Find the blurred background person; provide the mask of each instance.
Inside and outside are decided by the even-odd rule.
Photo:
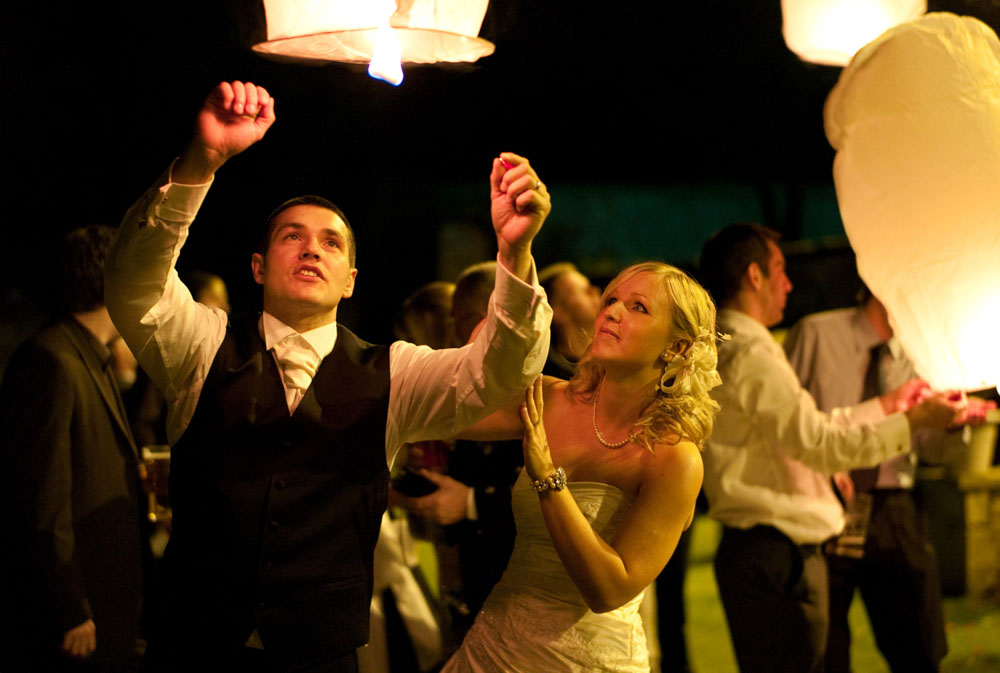
[[[110,366],[117,382],[120,393],[125,401],[126,411],[130,411],[127,401],[128,395],[135,385],[140,369],[137,361],[122,338],[118,337],[108,346],[111,353],[111,361]]]
[[[860,592],[879,648],[894,673],[936,672],[947,650],[938,567],[913,492],[917,462],[917,453],[906,453],[869,468],[859,468],[835,475],[834,480],[846,508],[847,528],[831,545],[827,556],[829,573],[830,621],[825,664],[825,673],[848,673],[851,669],[848,612],[857,588]],[[835,407],[846,407],[883,394],[917,376],[914,367],[893,334],[885,307],[865,286],[859,294],[859,306],[807,315],[789,331],[784,346],[791,365],[821,411],[831,412]],[[913,433],[911,443],[925,445],[961,441],[961,433],[923,432]],[[930,450],[926,447],[920,453],[925,456]]]
[[[11,619],[4,630],[3,669],[13,671],[135,671],[142,651],[143,570],[148,557],[140,482],[140,463],[120,395],[111,348],[120,338],[104,306],[103,265],[115,230],[108,227],[91,226],[69,232],[58,251],[63,305],[59,319],[20,346],[8,364],[0,393],[0,510],[7,542],[2,575],[5,610]]]
[[[600,307],[600,290],[569,261],[550,264],[539,272],[539,282],[545,290],[553,310],[552,339],[544,374],[568,380],[575,374],[576,364],[584,354],[593,337],[594,323]]]
[[[187,286],[195,300],[206,306],[219,308],[228,314],[231,312],[228,290],[224,281],[220,276],[208,271],[197,269],[181,273],[181,280]]]

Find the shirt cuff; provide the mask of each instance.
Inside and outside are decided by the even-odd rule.
[[[851,422],[856,424],[861,423],[874,423],[886,418],[886,416],[879,397],[873,397],[858,404],[851,408]]]
[[[466,512],[466,518],[469,520],[477,520],[478,514],[475,499],[475,491],[474,487],[469,486],[467,491]]]
[[[157,196],[151,207],[151,211],[158,218],[168,222],[189,222],[193,220],[210,188],[214,181],[214,175],[208,182],[195,185],[180,184],[172,182],[172,171],[176,158],[171,164],[164,177],[165,182],[159,187]]]
[[[538,304],[546,295],[538,282],[537,273],[533,258],[531,263],[530,276],[531,283],[527,283],[511,273],[499,260],[498,254],[494,297],[497,304],[498,309],[506,315],[519,316],[531,315]]]
[[[885,440],[886,459],[911,451],[910,428],[908,418],[901,412],[895,412],[878,422],[879,429]]]

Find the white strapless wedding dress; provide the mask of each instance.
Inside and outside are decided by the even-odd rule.
[[[517,527],[517,537],[507,570],[489,597],[458,651],[445,666],[442,673],[516,673],[597,672],[648,673],[649,665],[645,637],[638,611],[642,593],[617,610],[601,614],[590,611],[561,563],[541,514],[538,498],[523,471],[513,490],[513,509]],[[606,484],[590,482],[571,482],[568,487],[591,526],[606,542],[612,540],[632,501],[617,488]]]

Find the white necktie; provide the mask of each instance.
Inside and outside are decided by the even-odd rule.
[[[285,389],[286,399],[290,414],[294,412],[310,384],[319,366],[320,358],[308,341],[298,334],[291,334],[273,345],[273,349],[280,368]]]

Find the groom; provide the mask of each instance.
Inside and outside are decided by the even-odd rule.
[[[511,400],[537,377],[546,356],[550,311],[536,280],[530,245],[551,207],[547,192],[526,160],[508,152],[492,163],[491,209],[499,250],[499,268],[488,320],[476,341],[462,349],[434,351],[398,341],[389,347],[368,345],[336,322],[338,303],[352,295],[356,276],[354,234],[343,212],[321,197],[301,197],[285,203],[268,219],[265,239],[252,261],[254,279],[263,286],[263,314],[230,325],[224,312],[195,303],[173,269],[178,253],[217,169],[262,138],[274,120],[274,101],[262,87],[234,81],[218,85],[201,108],[192,140],[165,176],[126,215],[107,265],[107,304],[118,329],[169,402],[168,433],[173,449],[170,489],[174,515],[173,534],[164,556],[165,620],[151,637],[144,667],[152,671],[223,670],[356,671],[355,649],[367,640],[374,546],[387,496],[388,465],[402,443],[450,436]]]

